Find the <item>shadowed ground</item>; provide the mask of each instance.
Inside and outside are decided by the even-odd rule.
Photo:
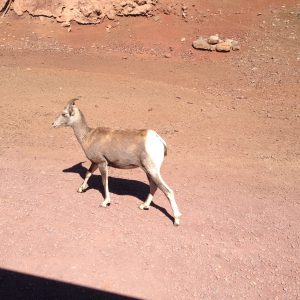
[[[149,192],[149,186],[141,181],[124,179],[122,178],[109,177],[109,191],[114,194],[121,195],[129,195],[137,198],[144,202]],[[93,174],[88,182],[88,188],[84,191],[86,192],[91,189],[95,189],[100,191],[104,198],[104,190],[101,179],[101,176]],[[81,162],[69,168],[63,170],[63,172],[68,173],[78,173],[83,180],[88,169],[81,164],[84,162]],[[151,206],[163,213],[163,214],[173,222],[173,218],[164,207],[159,206],[152,201]],[[166,202],[167,206],[169,204]]]
[[[27,274],[4,269],[0,269],[0,299],[6,300],[23,299],[31,300],[37,299],[41,300],[66,299],[72,299],[85,300],[90,299],[113,300],[130,300],[139,299],[99,290],[55,280],[40,277]]]

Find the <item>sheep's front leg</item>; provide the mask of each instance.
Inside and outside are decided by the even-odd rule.
[[[105,198],[101,205],[103,207],[105,207],[109,206],[111,201],[109,193],[108,182],[108,167],[106,162],[99,164],[99,168],[102,178],[102,183],[104,188],[104,192]]]
[[[86,190],[88,186],[87,183],[92,174],[94,173],[97,168],[97,164],[93,163],[91,163],[91,165],[89,169],[86,173],[85,179],[84,180],[82,184],[78,189],[77,191],[80,193],[82,193]]]

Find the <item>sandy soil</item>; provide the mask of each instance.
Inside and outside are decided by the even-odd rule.
[[[183,21],[180,17],[161,14],[159,20],[141,18],[123,19],[94,26],[80,26],[73,23],[71,32],[50,20],[8,15],[0,23],[0,113],[0,174],[0,268],[17,271],[144,299],[300,299],[299,222],[300,187],[299,176],[300,141],[299,76],[299,5],[294,1],[238,1],[235,6],[223,3],[221,14],[215,0],[198,8],[207,15],[197,20]],[[107,209],[99,208],[103,190],[98,172],[90,181],[90,189],[81,195],[76,192],[89,165],[70,128],[55,130],[50,126],[69,98],[82,95],[79,105],[91,126],[97,125],[126,128],[151,128],[157,130],[168,143],[168,155],[161,174],[175,191],[178,204],[183,214],[181,227],[173,227],[169,203],[159,191],[149,212],[137,208],[146,197],[148,190],[146,177],[141,170],[110,170],[110,187],[113,204]],[[200,34],[207,35],[215,33],[236,38],[241,42],[242,50],[225,54],[195,51],[190,42]],[[106,25],[112,25],[108,33]],[[170,52],[171,58],[163,57]]]

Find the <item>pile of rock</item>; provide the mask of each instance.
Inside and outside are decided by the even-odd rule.
[[[225,52],[240,50],[240,46],[238,41],[231,39],[226,38],[224,39],[220,38],[218,34],[216,34],[209,37],[210,38],[205,38],[201,36],[196,40],[192,44],[195,49],[212,51]]]

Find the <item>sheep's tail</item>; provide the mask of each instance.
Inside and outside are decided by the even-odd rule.
[[[167,156],[167,145],[163,138],[158,134],[157,135],[158,137],[161,142],[163,143],[164,147],[164,156]]]

